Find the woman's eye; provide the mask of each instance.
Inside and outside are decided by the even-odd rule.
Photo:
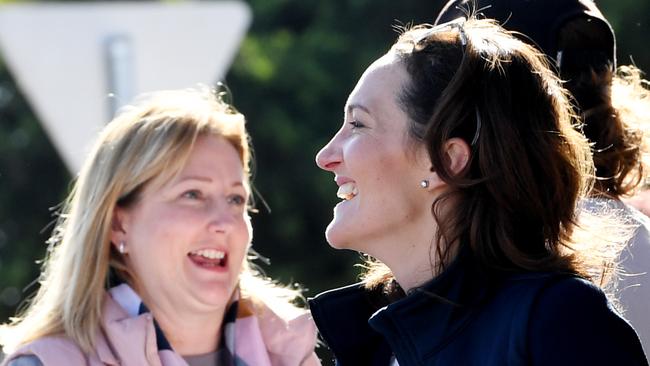
[[[349,123],[352,127],[354,129],[361,128],[365,127],[365,125],[359,121],[355,120],[351,121]]]
[[[202,196],[200,191],[198,190],[189,190],[185,192],[182,195],[183,198],[187,198],[192,200],[196,200],[201,198]]]
[[[242,206],[246,204],[247,202],[246,196],[245,198],[244,196],[237,194],[236,194],[228,197],[228,203],[238,206]]]

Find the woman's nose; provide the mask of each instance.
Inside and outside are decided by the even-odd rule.
[[[341,163],[342,159],[341,149],[338,145],[337,140],[335,135],[317,154],[316,157],[316,163],[322,170],[332,171]]]
[[[236,220],[235,216],[232,211],[227,204],[222,205],[214,205],[210,213],[209,230],[215,233],[226,233],[232,229]]]

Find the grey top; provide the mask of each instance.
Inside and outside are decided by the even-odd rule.
[[[224,357],[224,352],[220,351],[215,351],[217,352],[212,352],[207,354],[192,356],[183,356],[183,359],[187,362],[189,366],[220,366],[225,364],[220,360]]]
[[[615,279],[616,295],[622,307],[623,315],[630,323],[636,331],[640,339],[646,354],[650,354],[650,313],[647,308],[650,303],[650,219],[642,213],[620,201],[600,198],[591,198],[583,201],[583,207],[592,212],[601,212],[605,209],[616,210],[620,219],[626,224],[633,228],[634,234],[620,254],[619,261],[619,268],[621,272]]]
[[[650,313],[647,308],[650,302],[650,219],[638,211],[630,207],[626,207],[627,218],[636,226],[634,235],[620,256],[620,266],[623,272],[618,277],[618,296],[623,307],[624,317],[628,319],[638,334],[646,354],[650,354]]]

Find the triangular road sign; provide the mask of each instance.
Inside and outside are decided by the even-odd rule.
[[[153,90],[192,87],[199,83],[212,84],[224,76],[250,23],[251,13],[247,4],[237,1],[202,2],[190,1],[170,3],[152,2],[32,3],[0,5],[0,48],[3,57],[70,170],[77,172],[96,134],[110,119],[114,103],[124,104],[137,94]],[[109,97],[109,93],[116,93],[114,98]]]

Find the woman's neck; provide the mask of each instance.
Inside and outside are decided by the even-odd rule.
[[[414,225],[390,236],[386,236],[366,245],[368,249],[367,253],[388,266],[400,286],[406,292],[430,280],[438,274],[438,259],[436,255],[436,226],[432,219],[420,225]]]
[[[455,245],[447,249],[448,253],[443,253],[442,258],[439,257],[439,253],[434,246],[436,244],[432,244],[430,248],[421,248],[418,250],[414,248],[408,251],[400,258],[392,263],[386,263],[390,269],[402,289],[407,293],[411,290],[422,285],[438,276],[443,270],[443,265],[452,261],[457,256],[457,246]]]
[[[142,298],[170,344],[174,351],[184,356],[198,355],[205,354],[216,351],[221,341],[221,330],[225,311],[225,307],[211,311],[202,312],[188,309],[182,310],[170,303],[165,301],[156,301],[148,300],[146,294],[142,294]]]
[[[437,226],[434,219],[430,218],[419,225],[414,225],[412,230],[404,231],[394,237],[386,238],[385,242],[376,244],[377,253],[368,253],[389,267],[395,279],[403,290],[408,293],[411,289],[420,286],[438,276],[445,264],[449,264],[456,256],[458,251],[458,243],[446,244],[443,239],[438,237]],[[440,258],[439,246],[442,251],[442,258]]]
[[[221,340],[221,330],[223,319],[223,311],[213,316],[205,317],[200,316],[188,317],[180,317],[176,314],[160,313],[159,314],[153,313],[155,318],[174,351],[184,356],[199,355],[213,352],[217,350]]]

